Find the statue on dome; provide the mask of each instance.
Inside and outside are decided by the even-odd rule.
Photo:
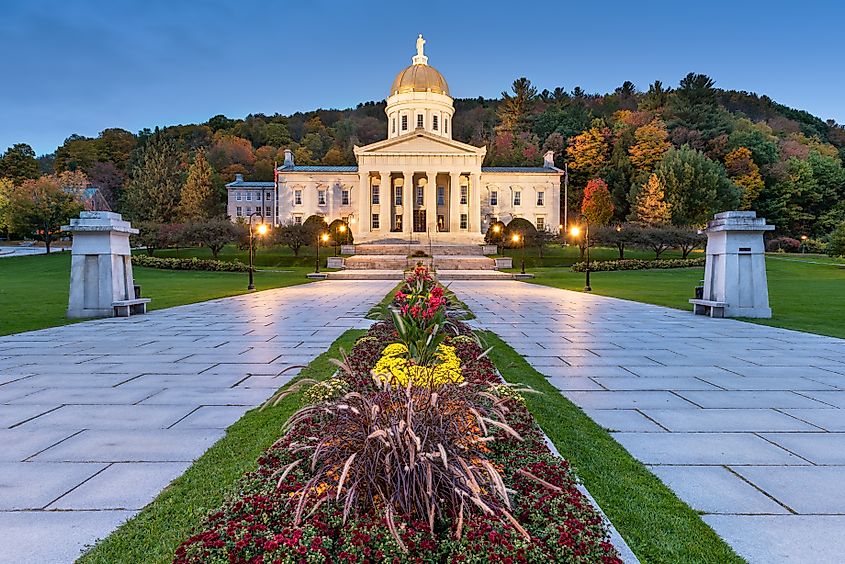
[[[421,58],[424,57],[424,45],[426,42],[421,33],[416,40],[416,46],[417,56]]]

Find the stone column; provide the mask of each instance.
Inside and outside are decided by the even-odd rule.
[[[129,236],[138,233],[120,214],[109,212],[91,212],[83,211],[78,219],[70,219],[70,225],[61,228],[73,234],[70,287],[67,318],[110,317],[114,315],[113,302],[135,298]]]
[[[468,201],[468,232],[475,234],[481,233],[481,186],[480,173],[472,173],[469,186]]]
[[[413,230],[413,214],[414,198],[413,175],[413,171],[406,170],[402,172],[403,176],[403,233],[411,234]]]
[[[393,199],[393,190],[391,177],[391,173],[387,171],[379,171],[380,181],[380,224],[385,231],[390,232],[392,228],[394,212]],[[385,214],[385,209],[388,212]]]
[[[369,234],[370,230],[370,212],[371,208],[370,201],[369,178],[369,171],[365,170],[359,170],[359,206],[358,232],[356,235],[361,236],[365,236]]]
[[[425,206],[427,211],[426,218],[427,229],[432,235],[436,234],[437,220],[436,180],[436,172],[432,173],[427,171],[423,173],[426,180],[425,193]]]
[[[450,232],[456,233],[460,231],[460,172],[450,172],[449,203],[449,218]]]

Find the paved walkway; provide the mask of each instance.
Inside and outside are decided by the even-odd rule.
[[[294,376],[294,371],[278,376],[286,366],[306,363],[325,350],[345,329],[369,326],[362,316],[395,285],[395,281],[326,281],[152,312],[145,316],[89,322],[0,338],[0,536],[3,540],[0,562],[68,562],[74,560],[82,548],[105,536],[155,498],[158,493],[224,434],[224,429]]]
[[[478,316],[478,324],[499,334],[595,421],[613,431],[613,436],[693,508],[704,513],[703,519],[750,562],[840,562],[845,551],[845,341],[730,320],[714,320],[677,310],[517,282],[455,282],[449,286]]]

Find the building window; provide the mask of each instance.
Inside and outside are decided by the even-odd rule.
[[[416,189],[416,202],[418,206],[422,206],[424,203],[424,187],[422,186],[417,186]]]
[[[265,200],[267,201],[271,200],[272,194],[272,193],[268,191],[269,192],[265,192]]]
[[[494,190],[490,192],[490,205],[493,206],[497,206],[498,204],[498,192]]]
[[[242,207],[238,206],[236,208],[236,215],[237,217],[241,217],[243,216],[243,212]]]
[[[252,192],[246,192],[246,201],[252,201]]]
[[[348,189],[343,189],[341,192],[341,204],[345,206],[350,204],[350,193]]]
[[[536,218],[536,230],[541,231],[545,229],[544,218],[545,217],[539,216],[537,217]]]
[[[445,205],[445,187],[441,186],[437,186],[437,205],[441,206]]]
[[[419,128],[423,128],[424,126],[424,118],[422,114],[418,114],[417,117],[416,127]]]
[[[377,213],[372,214],[371,228],[374,229],[380,229],[379,214]]]
[[[326,191],[324,190],[318,190],[318,205],[326,205]]]
[[[537,206],[544,206],[544,191],[538,191],[537,194]]]
[[[373,185],[372,188],[372,194],[371,203],[375,205],[380,203],[379,202],[379,185]]]
[[[520,206],[521,204],[521,191],[514,191],[513,200],[513,205],[516,206]]]
[[[396,131],[396,119],[394,118],[392,118],[392,133],[395,133]]]
[[[408,129],[408,116],[406,115],[402,115],[401,118],[401,127],[402,131],[407,131]]]
[[[444,118],[444,133],[447,133],[448,135],[448,118]]]
[[[468,186],[461,186],[460,189],[460,204],[462,205],[466,205],[468,201]]]
[[[394,195],[395,205],[402,205],[403,197],[403,186],[395,186],[394,188],[395,192]]]
[[[295,190],[294,193],[294,205],[302,205],[302,191],[300,190]]]
[[[439,130],[438,129],[438,116],[436,115],[435,114],[432,118],[432,129],[435,131]]]
[[[247,216],[251,215],[252,212],[252,208],[249,206],[248,205],[245,209],[245,211]]]
[[[294,224],[299,225],[303,224],[302,223],[302,217],[301,215],[298,215],[294,216]]]
[[[269,206],[265,206],[265,216],[270,217],[272,217],[272,208]]]
[[[467,229],[468,219],[468,215],[466,214],[460,214],[460,229]]]
[[[242,201],[242,193],[238,191],[238,192],[235,193],[235,197],[236,201]]]

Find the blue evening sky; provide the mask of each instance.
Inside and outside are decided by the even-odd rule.
[[[15,142],[28,142],[39,154],[51,152],[72,132],[91,137],[109,126],[135,131],[147,127],[203,122],[217,113],[239,118],[251,113],[288,113],[324,107],[341,108],[384,98],[395,74],[410,62],[417,33],[424,33],[429,62],[444,74],[455,97],[496,96],[518,76],[528,76],[540,89],[560,86],[604,93],[631,79],[641,90],[656,78],[673,87],[689,71],[705,73],[716,79],[717,86],[766,93],[778,102],[845,123],[845,74],[843,70],[845,5],[832,1],[625,1],[599,0],[527,2],[466,2],[433,0],[372,2],[290,1],[77,0],[0,0],[0,152]]]

